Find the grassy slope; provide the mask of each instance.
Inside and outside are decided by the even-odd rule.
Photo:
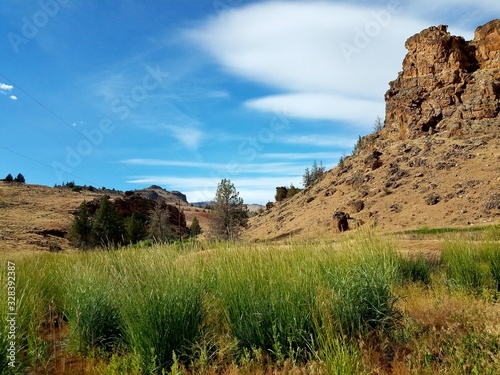
[[[364,138],[356,153],[345,160],[342,167],[338,166],[327,172],[323,179],[314,186],[293,197],[275,205],[270,211],[251,219],[245,235],[248,240],[279,239],[291,236],[306,238],[317,236],[336,236],[332,214],[337,210],[347,212],[354,218],[363,222],[365,226],[375,226],[378,230],[391,232],[415,229],[425,226],[434,228],[451,227],[483,226],[500,222],[499,194],[500,190],[500,134],[497,129],[492,129],[487,133],[461,138],[450,138],[439,135],[427,136],[412,140],[387,140],[383,133],[368,136]],[[382,167],[372,170],[368,161],[373,150],[381,151]],[[426,200],[432,193],[440,196],[437,204],[429,205]],[[486,209],[487,203],[492,201],[495,193],[497,209]],[[355,212],[354,201],[363,202],[364,206],[360,212]]]

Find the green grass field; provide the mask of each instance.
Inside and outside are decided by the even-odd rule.
[[[480,240],[462,239],[459,233],[445,241],[440,261],[399,255],[397,240],[367,232],[354,233],[340,242],[321,240],[280,244],[205,243],[123,249],[117,251],[58,254],[49,253],[4,257],[1,277],[3,301],[8,299],[7,261],[15,262],[16,330],[16,368],[10,367],[7,355],[2,355],[0,365],[1,373],[71,374],[361,374],[459,374],[500,374],[500,253],[497,228],[483,230]],[[3,323],[0,344],[1,353],[9,352],[8,324]],[[8,305],[2,302],[1,313],[7,318]]]

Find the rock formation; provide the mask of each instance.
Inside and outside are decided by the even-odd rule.
[[[476,30],[474,40],[468,43],[462,37],[452,36],[447,30],[447,26],[431,27],[409,38],[405,44],[408,51],[403,63],[403,69],[396,80],[390,83],[390,88],[386,94],[386,113],[385,130],[390,138],[413,139],[429,132],[447,132],[450,136],[468,133],[480,132],[485,123],[478,120],[497,120],[488,122],[488,126],[499,126],[498,116],[500,111],[500,20],[494,20]]]
[[[315,236],[324,233],[328,235],[348,230],[348,214],[356,216],[356,226],[364,225],[387,231],[415,229],[423,226],[438,227],[459,227],[500,223],[500,75],[500,20],[494,20],[477,29],[473,40],[468,42],[462,37],[452,36],[445,26],[431,27],[409,38],[406,43],[407,53],[400,72],[386,93],[386,115],[384,127],[360,139],[352,155],[345,157],[339,165],[326,173],[320,181],[291,198],[287,198],[250,220],[245,234],[248,239],[280,239],[292,235]]]

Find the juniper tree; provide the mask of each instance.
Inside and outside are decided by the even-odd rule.
[[[80,206],[78,211],[71,226],[69,234],[71,243],[75,246],[81,248],[85,249],[93,245],[92,240],[92,223],[88,211],[87,207],[87,203],[84,201]]]
[[[14,180],[14,182],[23,183],[25,183],[25,178],[20,172]]]
[[[100,244],[109,247],[116,246],[124,242],[125,228],[123,219],[116,208],[110,201],[110,197],[106,195],[101,199],[99,208],[94,217],[92,234],[95,244]]]
[[[144,239],[147,235],[144,222],[137,217],[134,212],[131,216],[125,219],[125,226],[127,237],[127,241],[131,243],[136,243]]]
[[[223,179],[218,185],[215,198],[212,204],[213,213],[210,222],[210,235],[215,238],[223,240],[235,240],[239,238],[241,228],[245,226],[248,220],[248,212],[233,183],[228,179]]]
[[[190,229],[190,235],[191,237],[195,237],[200,234],[201,234],[201,227],[197,218],[198,217],[194,217],[191,224]]]

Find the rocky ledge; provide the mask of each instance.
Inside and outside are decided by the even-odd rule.
[[[474,40],[468,42],[462,37],[450,35],[445,25],[429,28],[409,38],[405,45],[408,51],[403,63],[403,69],[395,80],[390,83],[390,88],[386,94],[386,118],[384,130],[389,138],[404,139],[414,139],[428,132],[448,132],[449,136],[482,133],[486,127],[499,128],[500,121],[500,20],[496,19],[476,29]]]

